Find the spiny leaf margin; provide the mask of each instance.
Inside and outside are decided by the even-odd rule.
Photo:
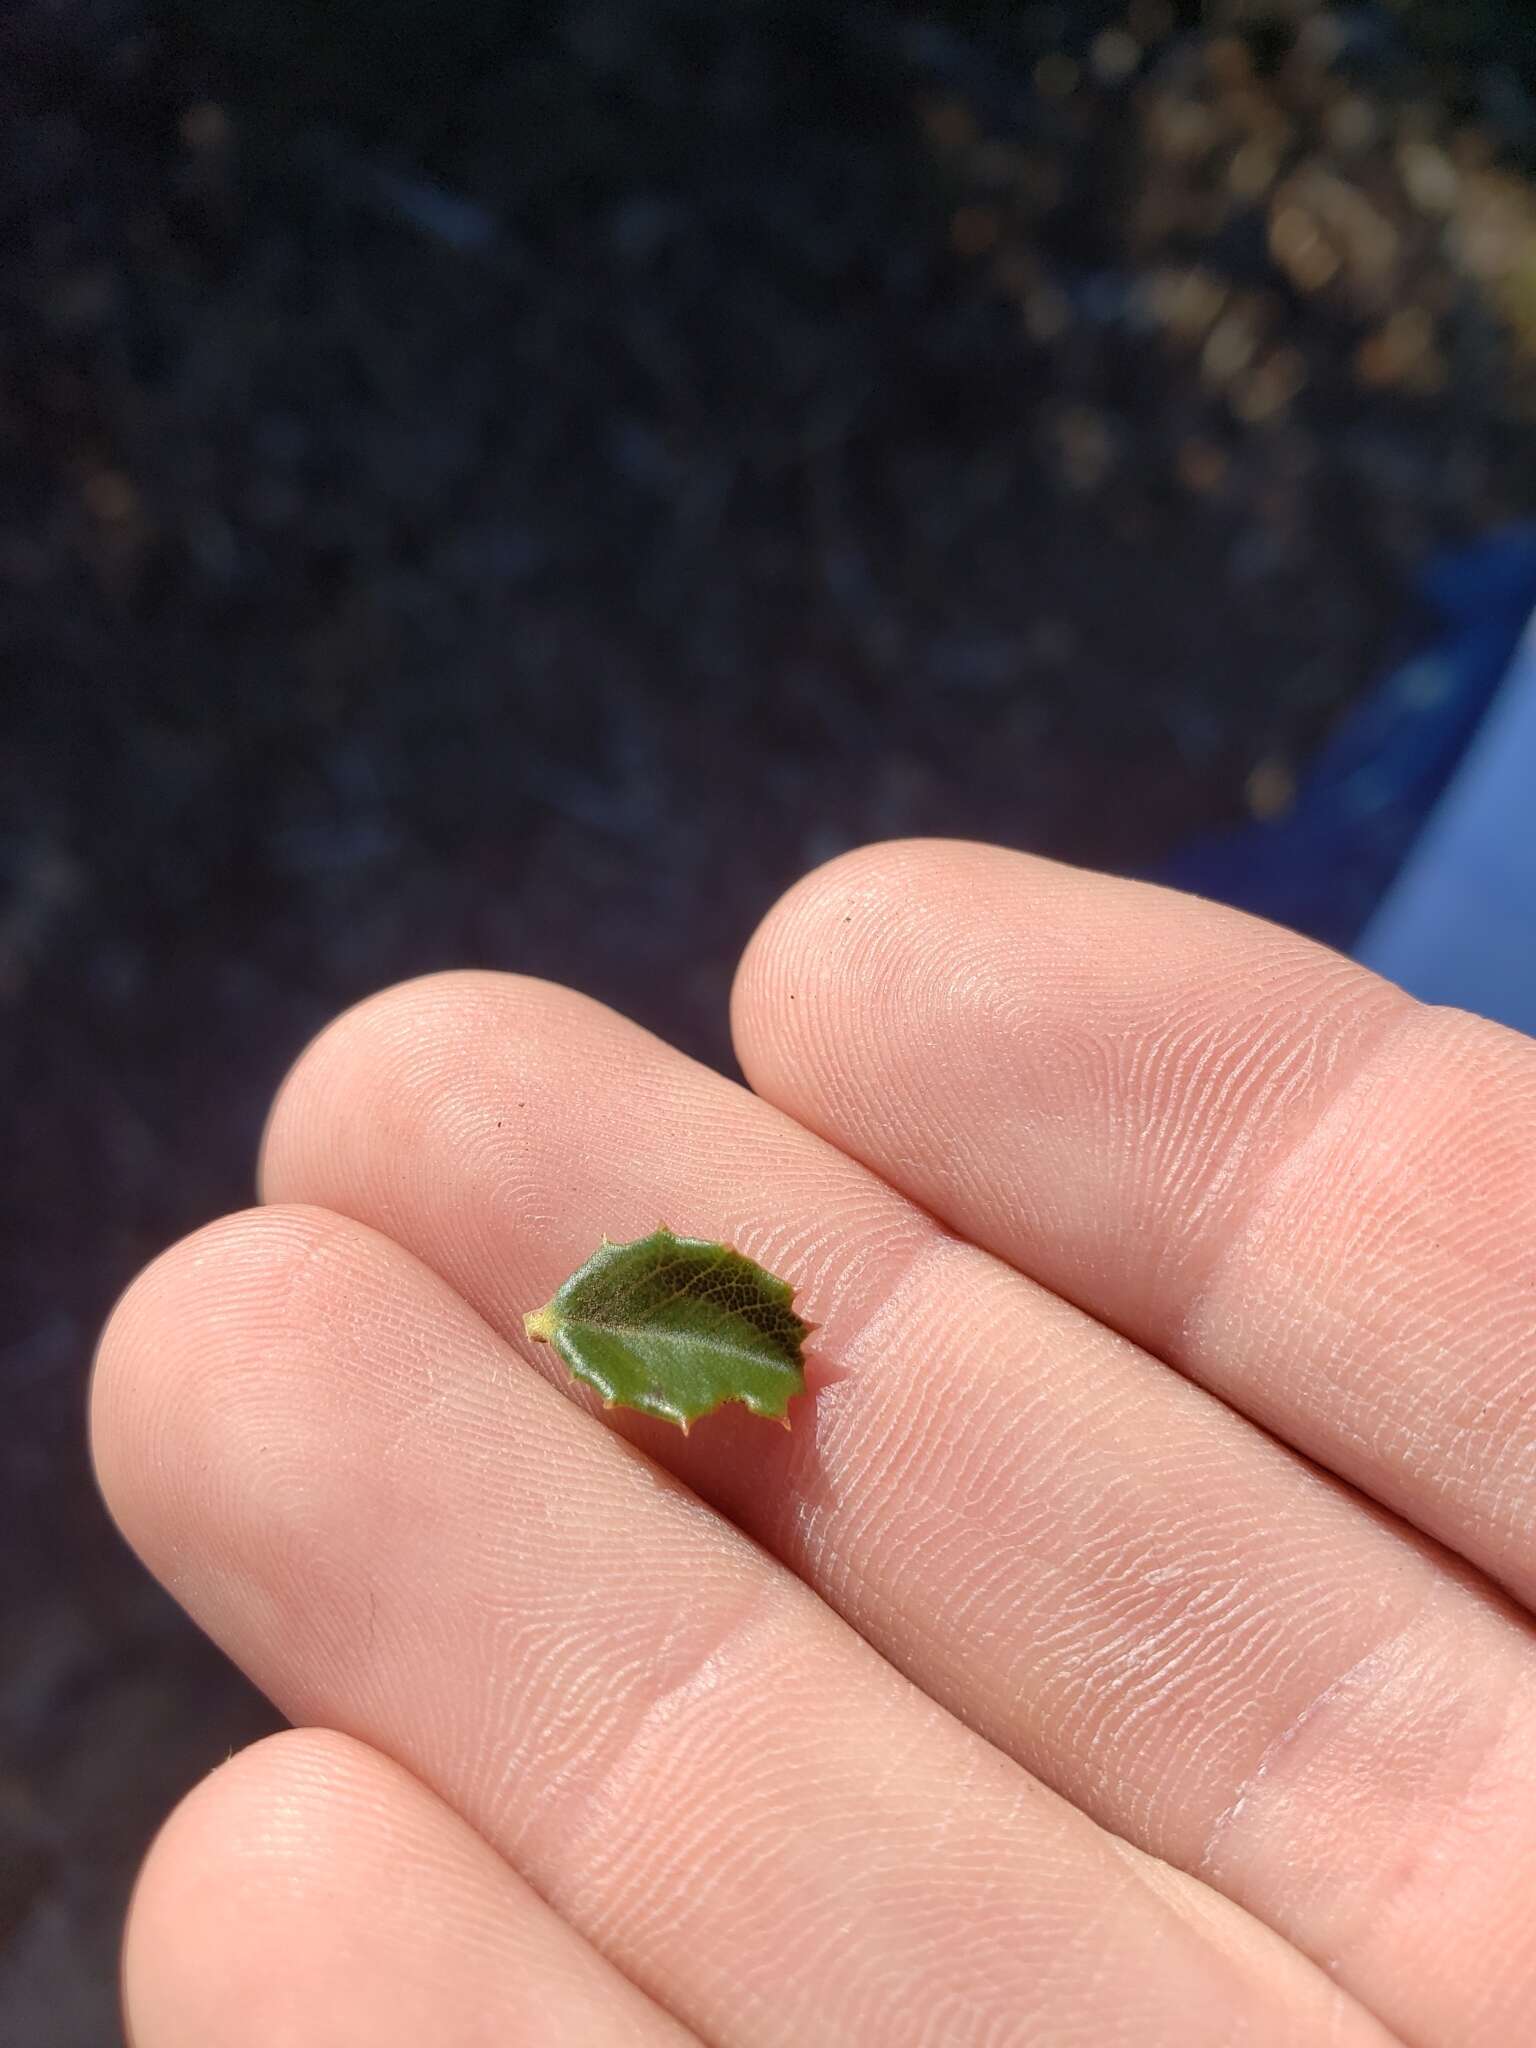
[[[793,1287],[726,1243],[677,1236],[664,1224],[649,1236],[619,1245],[605,1238],[598,1251],[563,1283],[547,1305],[524,1316],[525,1331],[533,1341],[550,1343],[575,1378],[595,1387],[608,1407],[623,1406],[664,1417],[687,1432],[692,1422],[734,1400],[788,1428],[787,1402],[804,1390],[802,1342],[814,1327],[793,1311]]]

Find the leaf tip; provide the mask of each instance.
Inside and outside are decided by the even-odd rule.
[[[555,1324],[552,1302],[539,1309],[525,1314],[524,1319],[525,1333],[533,1342],[552,1343]]]

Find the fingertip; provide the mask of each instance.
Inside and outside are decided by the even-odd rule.
[[[294,1156],[303,1156],[311,1130],[329,1098],[342,1091],[357,1059],[371,1053],[388,1055],[416,1044],[435,1018],[452,1017],[474,998],[480,984],[489,981],[501,986],[518,978],[475,970],[448,970],[404,980],[368,995],[330,1019],[301,1049],[279,1084],[268,1111],[258,1145],[256,1177],[259,1201],[280,1202],[293,1178]]]
[[[1085,914],[1092,914],[1091,888],[1102,879],[1046,859],[962,839],[906,838],[867,844],[832,858],[800,879],[767,911],[744,948],[731,989],[731,1022],[736,1055],[755,1090],[777,1101],[793,1100],[792,1076],[799,1067],[835,1063],[843,1046],[855,1053],[870,999],[892,982],[912,986],[908,944],[915,937],[930,954],[940,937],[931,918],[931,906],[951,900],[964,904],[996,896],[999,863],[1007,864],[1011,908],[1037,893],[1084,892]],[[960,972],[967,926],[957,923],[950,966]]]
[[[412,1774],[370,1745],[329,1729],[285,1730],[235,1755],[195,1787],[174,1811],[151,1846],[133,1893],[123,1940],[122,1991],[126,2028],[135,2048],[270,2048],[277,2042],[370,2043],[372,2048],[485,2038],[563,2048],[682,2041],[671,2022],[561,1922],[468,1824]]]
[[[110,1310],[97,1342],[88,1375],[87,1416],[89,1448],[96,1482],[110,1513],[131,1542],[145,1482],[163,1469],[164,1446],[193,1391],[178,1368],[189,1361],[182,1336],[191,1304],[203,1302],[227,1316],[237,1314],[242,1303],[267,1298],[341,1221],[321,1209],[294,1207],[240,1210],[197,1229],[163,1250],[128,1283]]]
[[[136,2048],[171,2048],[228,2039],[236,2015],[242,2041],[276,2037],[265,2029],[277,2021],[271,1954],[261,1937],[282,1904],[302,1909],[319,1869],[344,1843],[346,1811],[358,1801],[362,1773],[392,1768],[350,1738],[320,1730],[284,1730],[232,1755],[189,1791],[167,1817],[150,1845],[131,1894],[122,1941],[120,1982],[125,2028]]]
[[[344,1318],[351,1289],[349,1276],[373,1235],[323,1208],[287,1205],[242,1211],[204,1227],[167,1249],[124,1291],[103,1332],[92,1374],[89,1445],[97,1484],[110,1517],[139,1558],[212,1634],[295,1594],[304,1577],[308,1526],[324,1504],[312,1488],[294,1489],[278,1475],[295,1463],[313,1464],[312,1441],[334,1448],[345,1440],[347,1397],[311,1354],[303,1329],[317,1319]],[[313,1582],[308,1594],[317,1612],[323,1604]]]

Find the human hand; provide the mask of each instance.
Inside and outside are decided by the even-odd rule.
[[[146,1563],[298,1726],[232,1760],[186,1800],[151,1851],[129,1921],[125,1991],[135,2048],[603,2048],[708,2042],[718,2048],[1278,2048],[1518,2048],[1536,2029],[1536,1261],[1536,1044],[1459,1014],[1428,1011],[1333,954],[1210,905],[968,844],[896,843],[840,858],[791,891],[748,948],[732,1004],[749,1094],[579,995],[500,974],[442,975],[391,990],[345,1015],[306,1052],[277,1100],[263,1149],[263,1202],[171,1249],[128,1290],[103,1339],[92,1399],[95,1454],[106,1499]],[[638,1237],[659,1221],[735,1244],[793,1282],[817,1333],[790,1435],[731,1408],[692,1431],[600,1409],[521,1325],[602,1236]]]

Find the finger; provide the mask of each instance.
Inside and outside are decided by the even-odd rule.
[[[475,1825],[578,1930],[706,2040],[742,2048],[869,2041],[904,2048],[1077,2038],[1137,2044],[1379,2040],[1330,1983],[1224,1901],[1116,1844],[914,1691],[794,1578],[625,1444],[530,1374],[443,1282],[389,1240],[324,1211],[271,1209],[218,1225],[161,1258],[121,1302],[103,1339],[94,1400],[98,1469],[109,1504],[148,1563],[292,1718],[335,1726],[397,1757]]]
[[[795,1407],[791,1436],[722,1413],[683,1439],[665,1425],[613,1418],[783,1557],[916,1682],[1108,1827],[1221,1887],[1319,1957],[1362,1997],[1458,2040],[1504,2045],[1511,2016],[1529,2011],[1536,1950],[1517,1904],[1536,1869],[1531,1642],[1495,1602],[1212,1399],[989,1256],[957,1243],[865,1171],[748,1094],[580,996],[508,976],[440,976],[386,993],[338,1021],[302,1059],[273,1110],[265,1159],[268,1193],[342,1208],[405,1241],[516,1342],[522,1318],[599,1241],[670,1223],[735,1242],[801,1286],[821,1392]],[[1450,1841],[1479,1841],[1453,1889],[1442,1881]],[[1476,1966],[1483,2034],[1466,2033],[1465,1971]],[[1493,1795],[1505,1816],[1495,1843],[1482,1841],[1481,1800]],[[1326,1818],[1347,1800],[1347,1831]]]
[[[1339,957],[1283,931],[1196,900],[966,843],[912,842],[869,848],[814,873],[772,912],[745,956],[733,1002],[738,1053],[755,1089],[858,1157],[949,1224],[1124,1331],[1498,1578],[1529,1604],[1536,1599],[1536,1045],[1467,1015],[1429,1010]]]
[[[189,1795],[157,1838],[136,1887],[124,1948],[124,2002],[133,2048],[267,2048],[290,2042],[314,2048],[672,2048],[697,2042],[570,1929],[457,1814],[396,1764],[361,1744],[317,1729],[274,1736],[235,1757]]]

